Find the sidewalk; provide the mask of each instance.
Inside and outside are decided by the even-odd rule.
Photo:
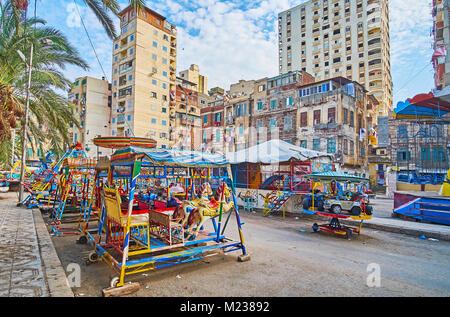
[[[410,235],[416,236],[418,237],[425,236],[427,239],[430,238],[441,240],[450,241],[450,226],[429,223],[425,223],[406,220],[401,219],[397,218],[385,218],[373,217],[372,219],[364,222],[363,224],[363,228],[370,228],[385,231]],[[343,220],[342,223],[354,225],[359,223],[359,221],[349,220]]]
[[[39,210],[32,210],[16,207],[16,193],[8,193],[0,195],[0,297],[73,297],[73,293],[70,288],[63,268],[54,248],[50,237]]]

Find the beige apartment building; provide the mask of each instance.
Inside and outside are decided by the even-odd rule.
[[[80,122],[80,128],[73,125],[69,128],[70,134],[70,138],[73,144],[80,142],[85,150],[88,156],[92,158],[97,157],[98,153],[93,141],[97,137],[110,135],[109,127],[111,120],[111,86],[106,80],[89,77],[82,77],[76,79],[68,93],[68,97],[73,103],[75,107],[74,112],[75,118]]]
[[[207,78],[206,76],[200,75],[199,66],[194,64],[192,64],[189,69],[180,72],[179,75],[181,78],[196,84],[196,88],[199,93],[206,95],[208,92],[207,84],[208,84]]]
[[[297,70],[302,70],[311,74],[319,81],[341,76],[362,84],[380,102],[375,112],[376,116],[388,114],[392,108],[392,82],[390,66],[390,48],[388,0],[311,0],[283,12],[279,13],[279,70],[281,74]]]
[[[169,146],[171,128],[169,115],[171,108],[176,107],[176,68],[177,46],[177,31],[175,26],[167,21],[165,17],[146,7],[138,15],[130,5],[119,14],[121,21],[121,34],[114,42],[113,46],[112,89],[112,105],[111,136],[130,136],[151,138],[157,141],[158,147],[164,148]]]

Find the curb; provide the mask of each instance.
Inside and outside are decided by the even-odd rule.
[[[57,254],[39,209],[33,209],[33,215],[42,263],[44,275],[47,283],[50,297],[74,297],[74,294],[69,285],[65,272]]]

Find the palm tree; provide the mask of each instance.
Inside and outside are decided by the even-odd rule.
[[[63,142],[70,143],[68,129],[71,124],[80,126],[72,113],[73,106],[63,94],[70,86],[70,82],[62,73],[66,65],[74,65],[86,70],[88,66],[75,48],[70,45],[64,35],[54,28],[45,26],[45,21],[37,18],[26,19],[21,15],[21,23],[17,24],[15,9],[11,0],[0,0],[0,139],[2,143],[10,142],[11,130],[22,124],[20,120],[16,124],[16,120],[21,118],[25,103],[27,84],[28,67],[22,60],[17,51],[22,52],[28,61],[31,44],[34,46],[33,63],[30,93],[30,118],[27,132],[29,144],[38,145],[49,143],[55,146],[55,150],[61,150]],[[53,44],[47,47],[48,42]]]
[[[115,39],[117,37],[116,30],[114,23],[109,14],[113,13],[116,17],[120,11],[120,6],[117,0],[82,0],[92,11],[103,26],[107,34],[111,39]],[[13,7],[16,17],[18,17],[20,10],[24,10],[28,4],[28,0],[12,0]],[[129,0],[129,4],[133,7],[137,13],[145,7],[145,0]],[[18,18],[15,22],[19,23]]]

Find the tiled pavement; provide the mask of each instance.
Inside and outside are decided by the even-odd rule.
[[[36,297],[59,296],[73,296],[69,286],[63,269],[54,249],[42,218],[39,212],[14,206],[17,201],[14,197],[14,192],[0,196],[0,297]]]

